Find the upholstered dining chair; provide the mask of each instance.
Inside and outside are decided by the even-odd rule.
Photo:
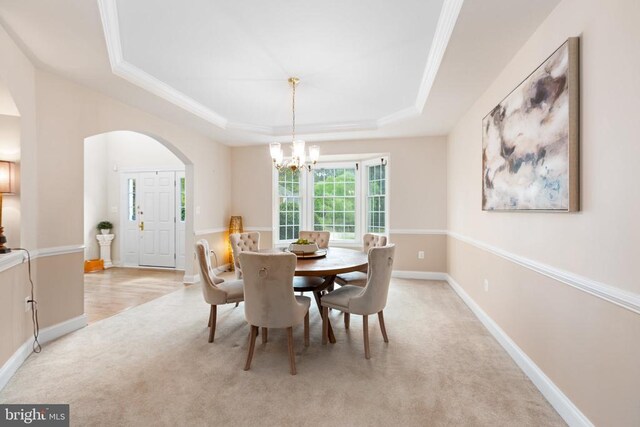
[[[304,345],[309,346],[309,314],[310,298],[302,296],[294,296],[293,281],[297,259],[294,254],[286,253],[267,254],[244,252],[239,255],[244,278],[245,308],[245,318],[251,327],[248,353],[244,370],[249,370],[253,356],[258,328],[262,327],[262,341],[266,344],[268,329],[274,328],[286,328],[287,334],[291,376],[296,374],[295,355],[293,348],[293,326],[304,322]]]
[[[366,270],[341,274],[336,276],[335,282],[341,286],[350,285],[364,287],[367,281],[367,274]],[[387,245],[387,237],[383,235],[369,234],[365,234],[363,237],[363,250],[366,254],[371,247],[382,247]]]
[[[370,358],[370,353],[368,327],[368,316],[377,313],[384,342],[389,342],[384,322],[383,311],[386,305],[389,286],[393,264],[395,245],[371,248],[368,253],[368,273],[366,286],[363,288],[351,285],[344,286],[324,295],[321,299],[323,322],[323,344],[327,343],[329,322],[328,309],[333,308],[344,312],[345,316],[349,314],[363,315],[363,334],[366,360]]]
[[[201,274],[201,283],[203,295],[206,302],[211,305],[208,326],[210,328],[209,339],[210,343],[214,341],[217,321],[217,306],[230,303],[240,303],[244,298],[243,284],[241,280],[226,281],[216,276],[212,268],[210,258],[211,253],[207,239],[201,239],[196,244],[196,252]]]
[[[328,248],[330,239],[330,232],[326,231],[300,231],[298,238],[307,240],[311,243],[317,243],[320,249],[324,249]]]
[[[234,266],[237,280],[243,277],[239,259],[239,254],[246,251],[255,252],[259,251],[260,236],[260,232],[249,232],[245,233],[234,233],[229,236],[234,262]]]

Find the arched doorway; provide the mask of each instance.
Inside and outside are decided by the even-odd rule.
[[[193,220],[193,180],[193,165],[187,157],[166,140],[140,132],[128,131],[112,131],[86,137],[84,145],[84,220],[85,260],[102,259],[105,269],[102,274],[85,274],[85,311],[90,322],[104,318],[177,289],[192,274]],[[113,228],[104,234],[95,227],[104,221]],[[111,302],[105,307],[104,298]]]

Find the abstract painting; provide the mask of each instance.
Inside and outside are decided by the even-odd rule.
[[[482,210],[545,211],[571,212],[579,209],[578,163],[579,119],[579,81],[578,38],[570,38],[548,58],[483,119],[483,189]]]

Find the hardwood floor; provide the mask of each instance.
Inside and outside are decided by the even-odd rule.
[[[87,315],[89,324],[93,323],[180,289],[184,287],[183,280],[184,271],[123,268],[111,268],[100,272],[88,273],[84,275],[85,295],[85,314]]]

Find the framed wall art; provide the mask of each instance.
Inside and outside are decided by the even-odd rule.
[[[579,209],[579,37],[569,39],[552,54],[517,87],[484,117],[482,125],[482,146],[483,179],[482,209],[488,211],[530,211],[573,212]]]

